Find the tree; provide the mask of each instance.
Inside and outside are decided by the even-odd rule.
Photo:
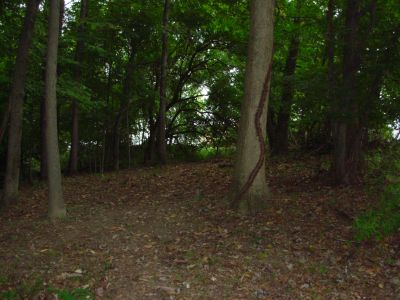
[[[25,86],[29,51],[31,44],[35,21],[36,16],[40,0],[30,0],[28,3],[22,32],[19,44],[18,49],[12,86],[9,98],[10,115],[9,136],[8,140],[7,163],[4,190],[4,194],[2,204],[6,206],[17,200],[18,194],[20,175],[21,147],[22,132],[23,112],[23,105],[25,93]]]
[[[268,190],[265,173],[265,135],[269,90],[272,68],[273,39],[274,21],[274,1],[270,0],[253,0],[251,4],[251,22],[250,37],[246,69],[244,101],[242,105],[237,150],[237,157],[234,174],[232,207],[237,210],[243,213],[256,213],[265,206],[268,195]]]
[[[291,38],[287,57],[284,70],[283,87],[280,109],[278,113],[278,117],[276,131],[274,137],[276,139],[273,144],[273,151],[277,154],[283,154],[287,152],[289,143],[288,138],[289,128],[294,90],[294,78],[297,62],[300,45],[300,33],[299,29],[300,21],[300,17],[296,16],[294,20],[294,25],[295,27]],[[300,15],[301,4],[301,0],[296,0],[296,13]]]
[[[361,0],[347,0],[345,14],[345,22],[343,54],[343,92],[337,104],[337,113],[334,131],[334,154],[333,167],[336,183],[347,184],[356,181],[361,170],[362,158],[362,146],[365,141],[366,117],[367,114],[362,112],[364,104],[360,101],[360,95],[359,88],[360,82],[359,78],[362,73],[362,55],[366,46],[365,42],[373,28],[376,10],[376,1],[372,0],[367,7],[364,8]],[[363,28],[362,16],[369,15],[366,28]]]
[[[170,8],[170,0],[165,0],[163,19],[162,47],[161,64],[160,92],[160,107],[159,112],[158,133],[158,137],[157,141],[159,162],[162,164],[166,163],[167,156],[166,147],[166,105],[167,101],[166,97],[167,81],[168,55],[168,28]]]
[[[83,34],[85,30],[85,23],[87,18],[88,10],[88,0],[81,0],[80,15],[78,28],[77,33],[77,42],[75,52],[75,59],[76,63],[75,72],[75,80],[81,84],[82,78],[82,64],[84,52],[84,41]],[[79,128],[78,109],[79,109],[77,100],[74,99],[72,105],[72,117],[71,140],[71,146],[69,166],[69,174],[75,174],[78,170],[78,161],[79,139]]]
[[[49,18],[48,25],[48,36],[47,49],[46,66],[45,89],[45,98],[46,108],[45,112],[46,116],[46,137],[47,159],[49,196],[49,217],[53,219],[63,217],[66,215],[66,210],[63,198],[61,179],[61,173],[59,151],[58,140],[57,117],[57,97],[56,93],[57,77],[57,65],[59,30],[59,22],[60,0],[50,0]]]

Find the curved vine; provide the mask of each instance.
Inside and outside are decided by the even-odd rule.
[[[263,136],[261,124],[261,119],[264,108],[267,98],[269,91],[269,84],[271,79],[272,71],[272,57],[271,59],[266,76],[264,83],[263,88],[261,95],[254,118],[254,122],[256,130],[256,134],[258,139],[260,151],[259,158],[255,166],[249,176],[247,180],[231,203],[232,208],[237,208],[243,196],[249,189],[253,183],[256,177],[263,165],[265,158],[266,149],[265,148],[265,142]]]

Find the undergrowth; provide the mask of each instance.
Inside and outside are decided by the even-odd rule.
[[[380,151],[376,152],[368,158],[369,168],[370,173],[369,176],[370,180],[368,185],[375,191],[375,195],[380,198],[378,205],[374,208],[358,216],[354,222],[354,226],[356,233],[356,237],[358,241],[374,239],[379,240],[386,236],[396,233],[400,228],[400,145],[396,144],[384,151]]]

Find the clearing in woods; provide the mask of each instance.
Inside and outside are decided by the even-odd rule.
[[[64,192],[68,210],[68,218],[53,224],[46,217],[46,189],[40,186],[24,187],[18,205],[0,215],[0,298],[11,299],[124,299],[394,299],[400,294],[400,258],[398,234],[381,242],[355,243],[352,231],[352,218],[375,200],[368,198],[360,187],[334,188],[314,173],[313,160],[303,161],[272,161],[268,171],[268,178],[273,195],[267,211],[255,217],[238,216],[227,208],[226,196],[230,182],[231,167],[224,161],[170,165],[160,168],[146,168],[102,175],[84,175],[64,179]]]

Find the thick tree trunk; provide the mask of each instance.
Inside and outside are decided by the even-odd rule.
[[[166,97],[167,79],[168,57],[168,29],[170,6],[170,0],[165,0],[163,20],[162,48],[161,63],[160,93],[160,105],[159,114],[157,135],[158,159],[160,164],[165,164],[167,159],[166,140],[166,104],[167,100]]]
[[[57,119],[57,97],[56,93],[57,75],[57,66],[58,44],[59,30],[60,4],[59,0],[50,0],[49,21],[47,52],[45,90],[46,116],[46,144],[48,160],[47,164],[48,170],[49,202],[49,217],[53,219],[63,217],[66,215],[66,210],[63,198],[59,152],[58,142]]]
[[[243,213],[256,213],[266,206],[266,201],[268,197],[268,190],[265,173],[265,144],[267,111],[272,63],[273,43],[274,15],[274,1],[270,0],[253,0],[251,6],[251,28],[246,71],[244,104],[242,104],[237,151],[237,159],[234,174],[234,180],[232,189],[233,199],[231,204],[233,208]]]
[[[46,107],[45,98],[42,97],[40,107],[40,179],[43,181],[47,181],[48,178],[47,173],[47,161],[48,161],[46,145]],[[59,35],[61,35],[64,18],[65,8],[65,0],[60,0],[60,7],[59,30]],[[60,73],[60,69],[58,66],[57,69],[58,74]],[[42,76],[45,77],[45,74]]]
[[[357,73],[360,65],[359,32],[360,0],[348,0],[346,10],[343,63],[343,95],[338,104],[338,115],[335,123],[334,152],[334,175],[337,183],[341,183],[348,184],[354,180],[357,174],[361,160],[361,148],[362,136],[358,105],[356,100],[357,94]]]
[[[10,118],[8,144],[7,157],[7,163],[5,179],[4,192],[2,204],[6,206],[17,200],[18,195],[20,171],[21,151],[22,128],[23,120],[23,104],[25,93],[25,88],[27,69],[29,50],[31,45],[34,28],[35,20],[40,0],[30,0],[28,3],[24,23],[17,54],[14,74],[11,91],[9,98],[10,110]]]
[[[80,14],[78,31],[77,32],[77,43],[75,51],[75,59],[76,63],[75,72],[75,80],[81,83],[82,77],[82,65],[84,54],[84,39],[82,36],[85,30],[85,23],[87,18],[88,12],[88,0],[81,0]],[[79,107],[78,103],[75,99],[72,104],[72,117],[71,140],[71,145],[69,167],[69,174],[75,174],[78,170],[78,161],[79,139],[79,119],[78,115],[79,111]]]
[[[281,100],[281,106],[278,115],[278,119],[276,131],[276,139],[273,151],[276,154],[285,154],[288,150],[288,141],[289,125],[292,107],[293,98],[294,90],[294,76],[296,68],[300,42],[298,31],[298,27],[300,23],[300,18],[296,17],[294,21],[294,25],[296,28],[294,35],[291,39],[289,47],[288,55],[286,61],[284,72],[283,85],[283,92]],[[301,13],[300,12],[301,4],[301,0],[297,0],[297,14]]]

